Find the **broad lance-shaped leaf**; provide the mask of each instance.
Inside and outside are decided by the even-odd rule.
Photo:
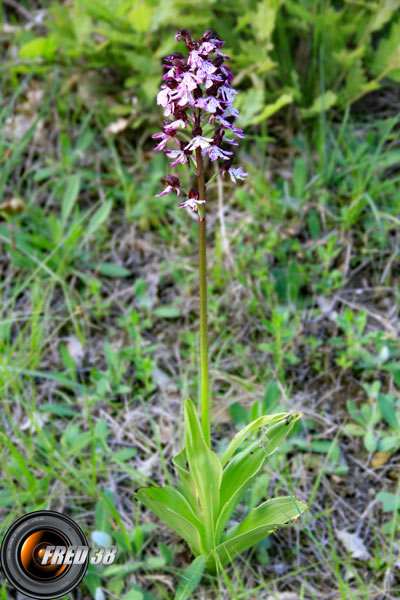
[[[220,461],[216,454],[209,448],[205,441],[200,423],[194,406],[190,399],[186,399],[185,404],[185,448],[191,474],[199,497],[200,505],[202,510],[205,534],[205,547],[208,553],[215,545],[215,523],[218,516],[219,508],[219,495],[222,476],[222,469]]]
[[[178,486],[178,489],[180,489],[187,500],[192,507],[195,512],[197,509],[197,502],[195,493],[195,489],[193,479],[190,473],[187,468],[187,464],[186,451],[184,447],[183,450],[172,459],[172,461],[177,471],[181,481],[181,485]]]
[[[287,418],[293,419],[293,416],[288,413],[280,413],[272,415],[267,415],[259,417],[243,428],[236,434],[228,446],[221,458],[222,467],[224,467],[236,451],[248,436],[255,433],[262,428],[282,421]]]
[[[216,526],[216,541],[218,544],[221,540],[222,534],[227,522],[248,488],[261,469],[266,459],[264,449],[259,447],[258,443],[256,442],[232,458],[224,470],[221,483],[220,492],[220,512]]]
[[[288,417],[282,422],[272,426],[268,429],[267,434],[268,441],[262,445],[263,447],[266,458],[272,455],[279,447],[285,438],[290,432],[295,424],[301,417],[301,413],[295,413]]]
[[[223,565],[232,560],[240,553],[261,541],[277,528],[299,517],[309,506],[299,500],[289,497],[278,497],[265,502],[258,507],[250,511],[241,523],[227,532],[221,544],[216,547],[216,551],[220,560]],[[211,553],[207,563],[207,569],[213,569],[214,563],[214,557]]]
[[[221,484],[220,499],[220,514],[217,521],[216,540],[219,541],[225,526],[235,508],[242,498],[244,494],[253,481],[255,477],[260,471],[268,457],[275,452],[283,440],[291,430],[296,422],[300,417],[300,413],[295,413],[294,415],[286,417],[283,421],[279,422],[268,429],[267,436],[267,440],[260,449],[261,443],[256,441],[247,446],[244,450],[233,456],[224,470]]]
[[[184,539],[188,542],[192,550],[196,555],[204,553],[202,538],[204,531],[200,515],[196,515],[183,495],[177,490],[169,485],[165,487],[142,488],[136,493],[137,498],[173,529]]]

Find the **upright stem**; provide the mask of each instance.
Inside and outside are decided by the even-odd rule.
[[[206,271],[206,215],[205,204],[198,205],[199,225],[199,275],[200,309],[200,386],[201,408],[201,420],[203,432],[206,443],[210,446],[210,395],[209,384],[207,330],[207,294]],[[204,168],[203,159],[200,148],[196,148],[197,173],[198,191],[200,200],[205,200]]]

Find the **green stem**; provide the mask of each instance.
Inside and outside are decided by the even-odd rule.
[[[198,205],[199,245],[199,281],[200,303],[200,387],[201,409],[201,420],[204,437],[207,444],[210,448],[210,396],[209,383],[208,360],[207,333],[207,294],[206,271],[206,217],[205,204]],[[200,148],[196,148],[197,173],[198,191],[200,200],[205,200],[204,166]]]

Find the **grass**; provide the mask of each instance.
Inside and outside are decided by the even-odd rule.
[[[19,515],[45,507],[69,513],[90,537],[95,530],[107,533],[120,548],[116,566],[90,569],[76,598],[171,598],[191,558],[184,543],[132,500],[133,491],[146,484],[163,484],[173,477],[170,466],[182,436],[181,405],[184,396],[198,396],[196,224],[168,198],[153,198],[164,170],[163,157],[152,155],[151,132],[144,130],[138,143],[129,130],[113,139],[105,135],[101,115],[74,107],[74,97],[60,96],[60,78],[25,79],[15,90],[4,77],[1,129],[4,133],[9,115],[21,113],[28,91],[44,85],[46,102],[30,108],[37,115],[23,137],[10,134],[1,140],[3,203],[13,197],[22,198],[24,210],[15,216],[4,211],[0,229],[2,271],[0,328],[1,464],[1,535]],[[213,443],[221,449],[235,428],[258,412],[283,408],[303,411],[303,421],[244,502],[242,511],[270,496],[288,492],[313,504],[303,522],[281,531],[237,561],[218,578],[205,576],[192,598],[358,598],[397,598],[400,524],[396,501],[390,512],[376,495],[384,490],[398,499],[398,446],[376,461],[383,440],[393,435],[396,423],[385,418],[375,396],[365,386],[380,382],[380,393],[389,395],[393,414],[399,413],[398,322],[398,235],[400,196],[398,189],[398,117],[375,114],[366,119],[355,108],[342,114],[328,113],[319,129],[305,128],[288,143],[284,120],[274,119],[267,134],[275,140],[266,146],[256,128],[242,156],[250,174],[248,183],[234,190],[229,181],[210,187],[208,246],[209,339],[214,396]],[[373,450],[345,427],[354,422],[347,401],[374,406],[379,418],[373,427],[377,445]],[[360,561],[344,548],[337,535],[340,530],[359,534],[370,556]],[[2,599],[14,597],[9,585],[3,582]]]

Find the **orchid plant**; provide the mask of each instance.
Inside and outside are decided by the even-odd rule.
[[[308,505],[291,497],[278,497],[267,501],[250,511],[239,524],[229,523],[234,511],[270,456],[274,453],[301,415],[285,413],[261,416],[254,420],[235,435],[220,457],[211,448],[210,423],[211,400],[208,365],[207,336],[206,257],[206,191],[204,161],[206,155],[210,161],[222,160],[218,173],[223,177],[228,173],[233,183],[246,178],[247,174],[240,166],[233,167],[232,151],[226,148],[239,145],[235,138],[244,138],[243,131],[234,125],[239,112],[232,105],[237,92],[231,85],[233,76],[228,64],[229,56],[220,51],[224,44],[211,30],[206,30],[198,41],[193,40],[186,30],[181,29],[176,36],[177,41],[184,40],[188,50],[188,57],[177,51],[165,58],[165,75],[156,102],[164,108],[165,121],[161,132],[152,136],[159,141],[155,151],[162,151],[172,160],[171,168],[179,164],[193,167],[198,184],[186,194],[177,175],[165,176],[165,187],[156,197],[174,193],[181,198],[179,206],[197,214],[199,235],[200,341],[200,420],[194,403],[186,398],[184,405],[185,436],[183,450],[172,460],[181,482],[175,486],[141,488],[137,493],[137,498],[187,541],[195,557],[203,555],[207,570],[212,571],[222,568],[241,552],[256,544],[277,528],[299,517]],[[172,141],[174,148],[167,147]]]

